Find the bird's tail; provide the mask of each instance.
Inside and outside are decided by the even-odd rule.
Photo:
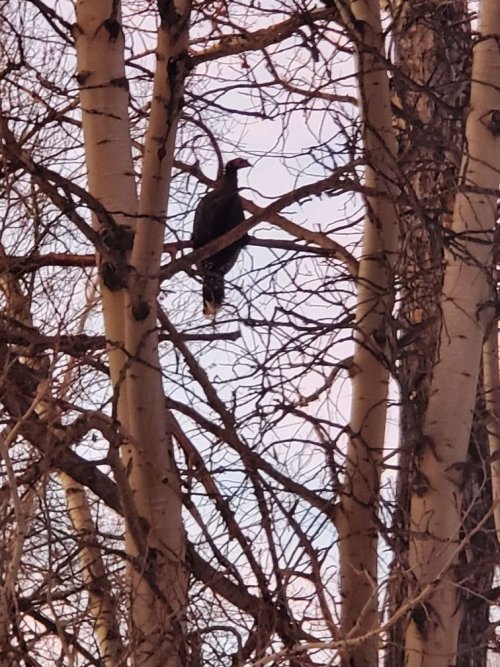
[[[208,317],[214,317],[222,305],[224,300],[224,276],[216,273],[208,273],[204,275],[203,288],[203,314]]]

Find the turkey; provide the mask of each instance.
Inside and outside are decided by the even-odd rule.
[[[223,176],[218,185],[201,199],[196,209],[192,237],[193,248],[197,249],[218,238],[235,227],[244,220],[243,208],[238,191],[238,170],[250,166],[247,160],[242,158],[237,158],[230,161],[226,164]],[[233,267],[241,250],[248,241],[248,236],[246,235],[233,243],[201,261],[199,269],[203,279],[203,314],[209,317],[214,317],[224,301],[224,276]]]

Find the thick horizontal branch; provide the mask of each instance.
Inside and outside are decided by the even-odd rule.
[[[50,266],[82,268],[96,267],[96,254],[56,253],[52,252],[43,254],[22,256],[16,255],[0,257],[0,272],[9,272],[16,276],[36,271],[41,268]],[[307,231],[302,235],[306,241],[309,239],[318,246],[321,240],[322,247],[308,246],[289,240],[250,237],[248,245],[258,247],[314,254],[324,256],[341,255],[342,246],[333,242],[334,247],[330,248],[329,240],[322,242],[320,237],[326,237],[320,233],[312,232],[310,238]],[[191,241],[179,241],[171,243],[165,243],[163,247],[163,253],[171,256],[182,250],[192,248]],[[298,237],[301,227],[292,223],[288,226],[288,221],[284,218],[279,217],[280,223],[275,217],[278,226]],[[249,202],[248,211],[251,207],[258,211],[257,205]]]
[[[20,255],[13,255],[0,257],[0,272],[9,272],[16,276],[31,272],[37,271],[41,268],[50,266],[69,267],[84,268],[96,266],[96,258],[94,254],[59,253],[51,252],[43,254],[19,256]]]
[[[270,223],[275,225],[291,235],[308,243],[312,243],[320,247],[316,251],[329,256],[340,260],[344,262],[352,276],[357,276],[358,262],[354,256],[345,249],[345,247],[331,239],[328,235],[322,232],[317,232],[304,227],[293,222],[276,212],[272,213],[266,215],[266,220]],[[264,209],[250,200],[242,198],[244,208],[253,215],[262,215]],[[314,251],[310,246],[298,246],[308,250]]]
[[[297,32],[299,28],[311,25],[318,21],[332,20],[336,22],[339,18],[339,13],[334,6],[325,8],[319,8],[314,10],[298,12],[290,18],[262,29],[251,32],[239,27],[238,34],[224,36],[219,43],[201,52],[192,54],[190,62],[193,68],[201,63],[215,60],[225,57],[251,51],[261,50],[269,46],[282,42]]]

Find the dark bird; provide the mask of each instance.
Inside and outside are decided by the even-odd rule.
[[[193,249],[197,249],[218,238],[234,228],[244,220],[243,209],[238,189],[237,171],[242,168],[251,166],[246,159],[236,158],[227,163],[222,178],[216,187],[201,199],[196,210],[192,238]],[[233,243],[202,260],[199,268],[203,279],[203,314],[210,317],[214,317],[224,301],[224,276],[234,265],[241,250],[248,241],[248,234]]]

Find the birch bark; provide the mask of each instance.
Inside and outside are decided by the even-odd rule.
[[[181,516],[182,501],[172,448],[172,439],[167,427],[159,353],[156,301],[170,180],[174,156],[176,130],[181,108],[187,64],[188,28],[191,6],[188,0],[174,2],[160,4],[160,25],[158,33],[157,60],[149,125],[145,144],[141,193],[135,240],[130,262],[132,272],[126,320],[126,346],[130,360],[127,370],[128,415],[131,440],[124,450],[123,457],[139,516],[146,522],[142,544],[137,542],[135,533],[129,532],[127,536],[127,550],[144,566],[149,577],[144,577],[142,571],[131,567],[133,624],[137,632],[136,641],[140,646],[137,655],[137,665],[151,667],[181,667],[186,664],[185,610],[187,593],[187,572],[185,566],[185,535]]]
[[[455,201],[451,242],[447,252],[442,302],[442,322],[437,363],[434,368],[429,404],[422,438],[417,451],[417,472],[419,483],[413,487],[411,506],[410,566],[420,588],[430,584],[430,593],[425,602],[414,611],[406,636],[406,666],[412,667],[448,667],[455,664],[459,629],[462,612],[455,571],[460,544],[461,504],[465,464],[475,402],[483,340],[494,316],[492,296],[492,245],[500,167],[500,56],[497,37],[500,32],[500,15],[496,1],[486,0],[481,3],[479,32],[481,37],[474,47],[470,112],[466,123],[466,145],[458,194]]]
[[[345,480],[341,494],[338,516],[342,612],[341,616],[342,632],[345,639],[371,632],[375,633],[364,642],[344,652],[343,665],[353,667],[375,667],[378,663],[378,639],[376,635],[378,624],[377,565],[377,513],[381,458],[383,453],[389,376],[385,356],[392,301],[393,266],[397,250],[398,232],[394,193],[395,175],[395,141],[392,125],[389,85],[385,63],[384,43],[378,2],[374,0],[352,0],[349,13],[340,2],[339,9],[356,45],[358,56],[359,95],[363,118],[363,135],[366,161],[365,184],[379,192],[379,196],[368,197],[362,256],[359,267],[356,319],[357,326],[350,433],[345,469]]]
[[[439,334],[440,305],[443,277],[443,237],[450,226],[458,181],[463,140],[463,115],[469,100],[472,42],[466,0],[456,0],[444,3],[439,0],[422,0],[415,4],[401,1],[391,3],[392,32],[394,36],[396,70],[393,79],[393,102],[397,110],[394,116],[398,145],[398,163],[401,171],[402,193],[399,204],[402,241],[398,269],[401,287],[398,323],[401,328],[397,377],[401,394],[401,437],[393,530],[395,551],[389,587],[389,617],[395,616],[408,598],[410,583],[408,577],[409,511],[415,447],[423,428]],[[404,637],[407,621],[405,616],[391,627],[385,659],[385,667],[400,667],[404,660]]]
[[[95,219],[94,226],[103,235],[105,256],[100,258],[103,308],[107,339],[111,341],[110,364],[118,420],[128,437],[122,448],[122,458],[128,479],[117,481],[123,485],[122,497],[127,499],[126,549],[129,557],[130,623],[130,648],[133,664],[139,667],[179,667],[186,663],[184,621],[187,579],[184,563],[185,537],[181,514],[181,499],[170,437],[167,432],[164,395],[159,357],[156,318],[156,299],[170,177],[187,60],[187,45],[190,2],[159,2],[160,25],[158,31],[157,62],[149,125],[145,143],[140,203],[136,195],[128,116],[128,85],[125,75],[123,33],[118,3],[113,1],[79,0],[77,7],[76,43],[89,190],[106,208],[115,221],[107,229]],[[126,227],[136,227],[132,252],[128,253]]]

